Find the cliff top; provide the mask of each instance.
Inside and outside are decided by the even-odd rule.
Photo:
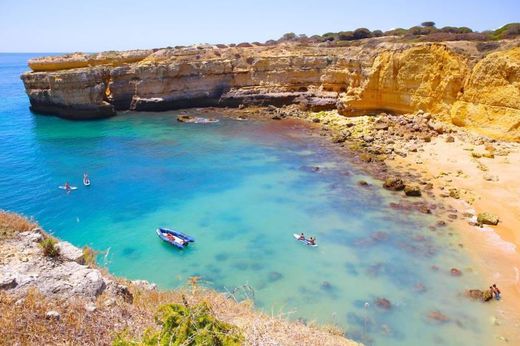
[[[274,44],[248,43],[226,45],[222,44],[211,45],[207,44],[202,44],[183,47],[171,47],[143,50],[113,51],[107,51],[96,53],[83,53],[79,52],[57,56],[49,56],[30,59],[28,65],[34,72],[49,71],[55,71],[104,65],[115,66],[133,63],[144,63],[196,61],[209,61],[217,59],[236,59],[242,57],[246,59],[250,57],[261,58],[292,56],[336,56],[348,58],[357,57],[361,54],[369,54],[384,50],[403,50],[413,46],[442,44],[461,54],[478,59],[492,52],[508,49],[520,45],[520,39],[515,39],[496,41],[486,43],[474,41],[448,41],[440,42],[434,41],[404,42],[397,36],[361,39],[357,41],[349,41],[340,45],[333,45],[329,43],[282,42]]]

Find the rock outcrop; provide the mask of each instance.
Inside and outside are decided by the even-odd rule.
[[[267,105],[279,106],[296,103],[304,109],[315,111],[336,109],[345,116],[381,111],[397,113],[413,113],[419,110],[432,113],[437,120],[451,122],[497,138],[520,140],[520,49],[515,42],[502,43],[496,51],[486,56],[476,53],[475,42],[449,43],[397,43],[373,38],[361,44],[347,47],[324,47],[317,45],[282,44],[273,46],[251,45],[242,47],[234,46],[211,45],[136,51],[89,54],[78,53],[59,57],[49,57],[29,60],[29,65],[33,71],[24,73],[22,77],[32,108],[36,112],[76,119],[99,118],[115,115],[118,110],[157,111],[194,107],[214,106]]]
[[[102,293],[110,282],[104,278],[100,270],[83,265],[83,258],[81,250],[66,242],[59,242],[58,246],[62,252],[57,259],[44,256],[42,251],[38,244],[42,238],[41,233],[29,231],[17,234],[14,238],[6,240],[0,243],[0,289],[16,292],[23,293],[34,287],[47,296],[69,297],[76,296],[94,298]]]

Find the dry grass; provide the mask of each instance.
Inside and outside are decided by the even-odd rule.
[[[132,303],[125,301],[123,297],[115,297],[107,290],[95,300],[96,310],[91,312],[86,310],[85,305],[90,302],[81,297],[65,300],[46,297],[31,289],[24,298],[0,290],[0,345],[110,345],[117,336],[123,334],[126,340],[140,340],[146,331],[160,330],[154,319],[160,307],[166,304],[183,304],[183,297],[191,307],[201,303],[207,304],[216,318],[222,321],[239,327],[247,345],[355,345],[342,337],[342,332],[334,328],[320,327],[287,320],[288,315],[282,313],[269,315],[254,310],[253,304],[248,300],[241,301],[237,296],[240,292],[224,294],[199,286],[199,278],[193,278],[186,287],[167,291],[148,290],[133,284],[127,280],[111,276],[105,268],[98,268],[105,278],[127,286],[133,297]],[[0,211],[0,242],[20,232],[33,230],[39,225],[16,214]],[[96,253],[88,248],[84,248],[88,266],[96,267],[95,261]],[[60,315],[59,319],[45,318],[48,311],[57,311]],[[246,298],[251,297],[247,292],[241,295]]]
[[[4,292],[0,292],[0,328],[2,336],[0,340],[0,345],[13,345],[17,344],[26,345],[74,344],[81,345],[103,345],[110,344],[114,336],[114,330],[128,329],[132,334],[136,333],[134,313],[125,306],[116,306],[109,308],[101,308],[91,313],[85,310],[85,301],[80,299],[71,299],[64,301],[48,299],[33,290],[23,299],[19,300],[15,297]],[[46,318],[47,311],[57,311],[61,315],[59,320]]]
[[[9,238],[13,236],[19,232],[23,232],[32,230],[38,227],[37,223],[34,222],[20,215],[0,210],[0,241]]]

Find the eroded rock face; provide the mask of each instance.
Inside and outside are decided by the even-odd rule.
[[[29,60],[29,65],[34,72],[23,73],[22,77],[32,108],[36,112],[76,119],[99,118],[114,115],[117,110],[158,111],[193,107],[220,106],[275,105],[300,104],[302,109],[314,111],[337,109],[343,115],[356,115],[382,110],[398,113],[414,113],[421,109],[435,118],[434,124],[440,121],[450,122],[495,137],[520,141],[520,47],[505,49],[483,57],[474,55],[474,42],[466,42],[455,47],[451,44],[429,43],[410,44],[373,41],[360,46],[340,47],[303,46],[292,44],[269,46],[244,45],[235,47],[204,45],[183,48],[85,54],[81,53]],[[387,130],[387,124],[381,124],[381,130]],[[503,44],[505,48],[515,44]]]
[[[5,290],[23,294],[32,288],[36,288],[42,293],[47,296],[69,297],[74,296],[93,298],[101,294],[107,285],[101,271],[80,264],[83,260],[83,254],[81,250],[66,242],[57,243],[63,253],[57,258],[45,257],[38,243],[41,238],[41,234],[33,232],[18,233],[13,239],[6,240],[0,244],[0,290]]]

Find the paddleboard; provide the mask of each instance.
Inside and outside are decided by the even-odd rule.
[[[294,238],[299,241],[300,241],[308,246],[315,247],[319,246],[316,244],[313,245],[309,243],[309,241],[305,239],[299,239],[300,235],[298,234],[293,234]]]
[[[75,190],[78,188],[74,186],[70,186],[70,190]],[[64,186],[60,186],[57,188],[61,189],[66,190],[66,187]]]

